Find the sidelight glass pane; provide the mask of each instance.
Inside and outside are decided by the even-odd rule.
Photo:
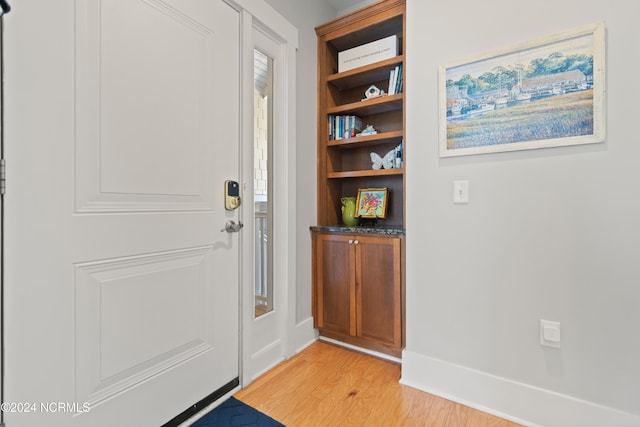
[[[254,284],[255,306],[255,318],[263,315],[273,310],[272,257],[272,239],[270,233],[272,226],[272,205],[270,199],[272,178],[272,141],[273,127],[272,123],[273,107],[273,59],[256,49],[254,53],[254,187],[255,255],[255,280]]]

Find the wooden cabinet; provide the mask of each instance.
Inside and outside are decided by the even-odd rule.
[[[404,240],[403,236],[384,236],[360,234],[326,233],[315,232],[313,236],[315,326],[326,336],[378,351],[399,356],[403,345],[402,330],[403,321],[402,292],[402,252]]]
[[[405,27],[405,0],[382,0],[316,28],[318,49],[317,220],[317,226],[313,228],[313,311],[315,325],[323,336],[400,357],[404,342],[404,247],[406,142],[405,137],[405,95],[406,88]],[[359,188],[388,188],[387,217],[378,219],[374,229],[341,227],[341,198],[356,195]],[[394,36],[398,43],[395,56],[372,61],[347,71],[339,71],[339,52]],[[378,133],[359,137],[336,130],[336,119],[344,116],[361,118],[363,126],[372,125]],[[371,152],[381,157],[401,146],[404,163],[380,168],[373,168]],[[372,85],[386,92],[385,96],[368,97],[364,94]],[[402,69],[402,85],[392,85],[391,73]]]

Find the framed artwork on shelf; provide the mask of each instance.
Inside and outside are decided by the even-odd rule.
[[[605,136],[605,23],[601,22],[439,67],[439,122],[440,157],[444,157],[604,142]]]
[[[363,188],[358,190],[356,205],[356,217],[382,219],[386,217],[386,212],[388,197],[388,188]]]

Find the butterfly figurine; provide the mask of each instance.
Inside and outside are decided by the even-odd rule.
[[[395,150],[391,150],[383,157],[382,157],[376,153],[372,152],[370,154],[371,159],[372,163],[372,169],[377,170],[382,168],[389,169],[393,168],[393,165],[395,157]]]

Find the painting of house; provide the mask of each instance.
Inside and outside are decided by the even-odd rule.
[[[442,156],[462,155],[597,142],[603,141],[604,118],[603,114],[604,90],[604,25],[597,25],[574,29],[566,33],[553,35],[491,53],[440,67],[440,84],[445,87],[446,99],[441,98],[441,112],[440,135]],[[594,77],[598,83],[594,85]]]
[[[586,76],[578,69],[569,71],[535,77],[523,80],[521,88],[522,92],[530,94],[533,98],[537,98],[581,90],[584,90],[588,88]]]

